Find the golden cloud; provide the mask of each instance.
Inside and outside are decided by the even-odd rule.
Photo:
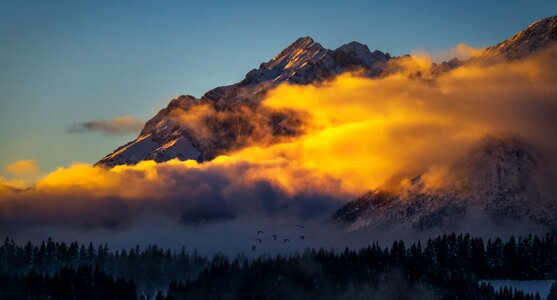
[[[7,186],[18,188],[23,188],[30,185],[39,178],[40,174],[39,170],[39,166],[35,160],[26,159],[24,160],[18,160],[11,163],[5,166],[5,171],[10,174],[10,179],[6,178],[0,177],[0,184]]]
[[[490,134],[514,136],[532,143],[551,158],[556,158],[557,150],[554,133],[557,128],[557,49],[553,48],[530,59],[488,66],[466,65],[438,76],[429,73],[431,62],[425,57],[408,57],[390,62],[391,75],[377,79],[364,78],[356,74],[344,74],[324,83],[304,86],[284,84],[269,92],[260,109],[298,112],[304,121],[302,134],[286,139],[261,142],[254,138],[235,151],[203,163],[174,160],[159,164],[148,160],[133,166],[118,166],[111,169],[77,163],[67,168],[61,168],[47,175],[28,191],[1,190],[0,216],[13,216],[34,210],[34,216],[42,214],[31,203],[64,220],[67,214],[85,214],[90,206],[98,207],[102,203],[116,204],[119,219],[123,205],[130,214],[145,207],[174,215],[221,210],[219,216],[232,216],[239,213],[272,213],[290,209],[306,215],[322,207],[330,208],[363,192],[430,172],[426,178],[434,185],[440,185],[447,176],[435,176],[483,137]],[[177,114],[177,118],[199,132],[200,137],[210,136],[200,124],[201,119],[209,115],[222,119],[225,112],[216,112],[205,106],[200,106],[191,114]],[[53,202],[58,204],[55,211],[46,205]],[[98,208],[110,216],[115,213]]]
[[[34,160],[19,160],[14,162],[13,162],[5,166],[5,170],[11,174],[16,176],[27,175],[35,175],[39,170],[37,162]]]

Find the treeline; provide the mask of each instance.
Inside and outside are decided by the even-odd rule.
[[[166,287],[170,281],[194,277],[209,264],[210,259],[197,253],[197,250],[190,253],[183,248],[179,251],[175,252],[152,245],[142,249],[138,246],[127,250],[126,249],[110,251],[107,244],[96,246],[91,243],[87,245],[81,245],[76,242],[68,244],[62,242],[44,241],[37,245],[28,242],[22,246],[17,245],[13,240],[6,238],[4,244],[0,246],[0,273],[19,274],[24,274],[30,271],[42,275],[48,272],[52,274],[64,267],[69,266],[76,268],[81,265],[88,265],[97,266],[108,274],[114,276],[133,279],[140,290],[151,290]]]
[[[424,247],[420,242],[407,247],[403,241],[395,242],[390,248],[383,248],[376,244],[357,251],[347,249],[342,252],[319,250],[308,250],[298,256],[259,258],[249,262],[237,260],[231,261],[226,260],[214,261],[192,282],[171,282],[167,299],[212,298],[257,298],[266,299],[297,298],[302,299],[312,297],[337,299],[347,297],[352,299],[360,297],[368,299],[377,295],[381,300],[386,294],[388,299],[430,299],[434,298],[449,299],[529,299],[533,296],[514,291],[493,291],[492,287],[479,285],[481,279],[509,279],[524,280],[557,278],[557,234],[548,234],[543,237],[509,238],[505,243],[500,239],[484,241],[480,238],[473,238],[468,235],[458,235],[451,234],[428,240]]]
[[[66,266],[53,274],[52,276],[48,274],[40,275],[33,271],[31,271],[25,275],[11,274],[0,274],[0,299],[57,299],[62,300],[69,299],[110,299],[133,300],[137,299],[136,288],[132,280],[127,280],[123,278],[114,278],[108,275],[98,267],[94,268],[87,266],[80,266],[75,269],[70,266]]]
[[[98,272],[135,281],[138,294],[155,289],[162,290],[157,299],[281,299],[285,298],[356,299],[536,299],[535,295],[526,295],[521,292],[508,290],[494,291],[492,287],[480,284],[481,279],[506,279],[525,280],[557,278],[557,233],[549,233],[541,237],[533,237],[486,240],[465,235],[445,235],[408,246],[403,241],[397,241],[390,247],[382,247],[377,244],[358,250],[346,250],[342,251],[309,249],[300,254],[267,256],[251,259],[239,256],[233,260],[219,254],[210,259],[196,254],[190,254],[183,250],[177,253],[151,246],[143,250],[139,248],[111,252],[105,244],[100,246],[57,243],[50,240],[36,247],[30,243],[20,247],[8,239],[0,248],[0,274],[21,283],[28,277],[41,278],[48,282],[51,274],[65,270],[80,270],[79,265],[97,265],[91,272]],[[130,283],[122,285],[122,279],[114,279],[112,288],[118,290],[129,290]]]
[[[439,286],[435,287],[426,282],[420,281],[413,282],[400,275],[400,270],[382,273],[377,282],[368,282],[364,280],[341,284],[331,281],[323,282],[319,280],[313,281],[307,279],[303,282],[298,282],[291,278],[279,277],[260,279],[245,280],[246,277],[233,278],[225,275],[239,275],[239,272],[226,273],[219,277],[209,277],[192,282],[172,282],[165,297],[160,291],[157,300],[206,299],[345,299],[409,299],[420,300],[443,299],[496,300],[542,300],[538,293],[530,294],[516,289],[504,288],[497,290],[487,283],[470,282],[462,286],[462,290],[457,294],[450,287]],[[557,291],[553,291],[547,299],[557,299]],[[217,283],[207,281],[221,279]],[[305,277],[301,274],[297,279]]]

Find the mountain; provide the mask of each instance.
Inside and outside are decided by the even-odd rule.
[[[530,25],[524,30],[517,33],[513,36],[494,46],[487,48],[480,58],[490,60],[503,59],[511,60],[522,59],[539,50],[547,47],[557,42],[557,16],[551,16],[538,21]]]
[[[357,199],[346,204],[333,214],[332,220],[349,231],[363,230],[367,228],[400,227],[419,231],[438,228],[455,228],[482,219],[495,224],[510,222],[518,222],[557,229],[557,203],[553,200],[555,195],[544,195],[544,184],[551,184],[544,181],[539,167],[544,158],[530,146],[518,140],[492,137],[486,137],[464,157],[452,165],[448,172],[449,176],[441,188],[428,188],[423,175],[419,175],[398,188],[386,187],[370,191]],[[432,73],[442,73],[469,63],[493,64],[503,61],[524,59],[557,43],[557,16],[552,16],[535,22],[522,31],[494,46],[486,48],[483,54],[468,61],[453,60],[432,66]]]
[[[439,63],[433,63],[431,69],[432,75],[438,75],[450,71],[463,65],[473,64],[486,65],[508,61],[524,59],[532,55],[557,43],[557,16],[551,16],[533,23],[524,30],[517,33],[513,36],[493,46],[485,48],[483,52],[479,55],[465,60],[460,60],[456,58]]]
[[[542,196],[539,179],[540,173],[539,166],[543,159],[532,147],[516,139],[493,137],[485,138],[466,155],[451,166],[448,174],[450,174],[441,188],[428,188],[423,175],[413,178],[408,184],[395,189],[378,189],[370,192],[338,209],[333,216],[333,221],[351,231],[384,226],[397,226],[417,230],[423,230],[437,228],[457,228],[469,220],[483,217],[491,222],[498,224],[509,222],[520,222],[557,228],[557,203]]]
[[[284,82],[303,85],[319,82],[350,70],[359,70],[364,76],[377,77],[388,73],[385,67],[387,62],[392,59],[390,55],[377,50],[372,52],[367,46],[356,42],[348,43],[334,50],[326,49],[309,37],[303,37],[298,39],[272,59],[247,73],[243,80],[231,85],[218,87],[207,92],[199,99],[192,96],[180,96],[173,100],[148,121],[138,137],[101,159],[97,164],[109,167],[122,164],[135,164],[142,160],[153,160],[161,162],[176,158],[181,160],[192,159],[199,161],[207,161],[217,156],[242,147],[251,142],[269,143],[300,134],[301,120],[292,112],[260,110],[259,103],[267,91]],[[524,58],[555,43],[557,39],[557,17],[553,16],[537,21],[512,37],[494,46],[487,48],[483,54],[467,62],[455,60],[432,65],[430,72],[434,75],[449,71],[469,62],[493,63],[502,60],[511,60]],[[418,79],[422,74],[416,74]]]
[[[181,96],[174,99],[154,117],[148,121],[138,137],[134,140],[122,146],[100,160],[97,164],[111,167],[120,164],[135,164],[142,160],[153,160],[160,162],[176,158],[183,160],[192,159],[199,161],[210,160],[218,155],[242,146],[246,140],[252,139],[258,128],[265,127],[267,131],[258,135],[270,134],[274,138],[298,134],[299,121],[295,116],[281,112],[258,112],[258,104],[268,90],[284,82],[295,84],[308,84],[321,81],[349,70],[360,70],[367,76],[373,77],[380,75],[387,61],[391,59],[390,55],[379,51],[371,52],[368,47],[357,42],[348,43],[334,50],[326,49],[309,37],[304,37],[298,39],[272,59],[247,73],[244,80],[235,84],[218,87],[209,91],[199,99],[192,96]],[[204,107],[201,122],[189,122],[180,117],[191,115],[195,118],[200,106]],[[203,127],[203,131],[193,127]]]

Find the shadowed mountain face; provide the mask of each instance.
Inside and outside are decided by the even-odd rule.
[[[218,87],[208,92],[200,99],[190,96],[181,96],[171,101],[168,106],[147,122],[139,137],[98,161],[98,165],[113,166],[123,164],[135,164],[142,160],[153,160],[161,162],[176,158],[182,160],[191,159],[199,161],[210,160],[218,155],[241,147],[251,142],[272,142],[282,138],[299,134],[301,121],[293,112],[261,110],[258,104],[268,90],[284,82],[295,84],[308,84],[321,81],[349,70],[360,70],[366,75],[371,77],[380,75],[391,55],[377,51],[371,52],[367,46],[354,42],[342,46],[335,50],[326,49],[307,36],[297,40],[268,62],[262,63],[258,69],[251,70],[241,82],[227,86]]]
[[[351,231],[380,226],[401,226],[417,230],[437,228],[456,228],[470,216],[481,216],[497,224],[508,222],[522,222],[551,227],[557,227],[557,205],[541,195],[537,180],[539,173],[538,165],[543,159],[529,146],[515,139],[486,137],[467,154],[450,167],[448,178],[441,188],[427,188],[422,175],[411,180],[408,184],[393,191],[380,189],[369,192],[358,199],[349,203],[333,214],[333,220]]]

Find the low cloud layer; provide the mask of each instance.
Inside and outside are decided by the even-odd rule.
[[[484,53],[485,48],[475,48],[463,43],[459,43],[454,47],[448,50],[434,53],[431,55],[431,59],[435,62],[439,63],[444,61],[448,61],[455,58],[459,60],[466,60],[472,58],[477,57]],[[418,51],[417,54],[420,55],[425,55],[429,57],[429,54],[426,52],[422,52],[424,53]]]
[[[121,135],[133,133],[138,133],[143,127],[144,123],[136,118],[129,116],[122,116],[109,120],[94,120],[72,125],[70,128],[70,132],[75,133],[91,132],[94,131],[103,133],[109,135]]]
[[[300,190],[293,194],[279,182],[261,174],[268,168],[282,168],[286,164],[280,161],[272,162],[264,166],[255,165],[245,162],[232,162],[223,158],[209,164],[199,164],[193,161],[182,162],[175,160],[158,164],[152,161],[146,161],[134,166],[119,166],[109,169],[83,164],[75,164],[67,168],[61,168],[44,177],[30,190],[0,189],[2,197],[0,201],[0,227],[16,229],[31,225],[64,225],[69,227],[86,229],[98,227],[117,229],[125,229],[131,224],[134,218],[152,214],[163,214],[175,223],[196,224],[236,218],[241,215],[290,216],[301,218],[322,217],[339,205],[343,197],[337,181],[331,178],[327,179],[310,174],[307,170],[300,170]],[[311,181],[320,181],[323,185],[314,185]]]
[[[40,175],[38,163],[34,160],[29,159],[19,160],[10,163],[3,168],[9,174],[9,178],[0,177],[0,188],[2,184],[15,188],[24,188],[39,179]]]
[[[345,74],[323,84],[303,86],[285,84],[271,91],[262,103],[263,108],[284,111],[298,111],[303,120],[303,133],[284,140],[260,143],[251,140],[244,147],[205,163],[173,161],[158,164],[152,161],[142,162],[134,166],[118,166],[111,169],[82,164],[61,168],[45,176],[28,190],[9,189],[7,181],[0,189],[0,227],[14,229],[35,226],[51,225],[84,228],[126,229],[139,217],[151,214],[163,215],[173,222],[189,225],[254,216],[277,217],[292,216],[307,220],[327,217],[333,210],[367,190],[384,186],[388,183],[403,180],[451,164],[484,136],[491,134],[517,137],[539,148],[548,159],[547,169],[556,170],[551,161],[557,161],[557,141],[553,138],[557,125],[557,52],[555,48],[527,60],[488,66],[467,65],[437,77],[429,72],[431,62],[424,58],[403,58],[391,63],[392,74],[385,78],[371,79],[352,74]],[[118,132],[107,123],[91,128],[111,132]],[[197,122],[196,118],[181,117],[182,122]],[[207,114],[204,107],[198,115]]]

